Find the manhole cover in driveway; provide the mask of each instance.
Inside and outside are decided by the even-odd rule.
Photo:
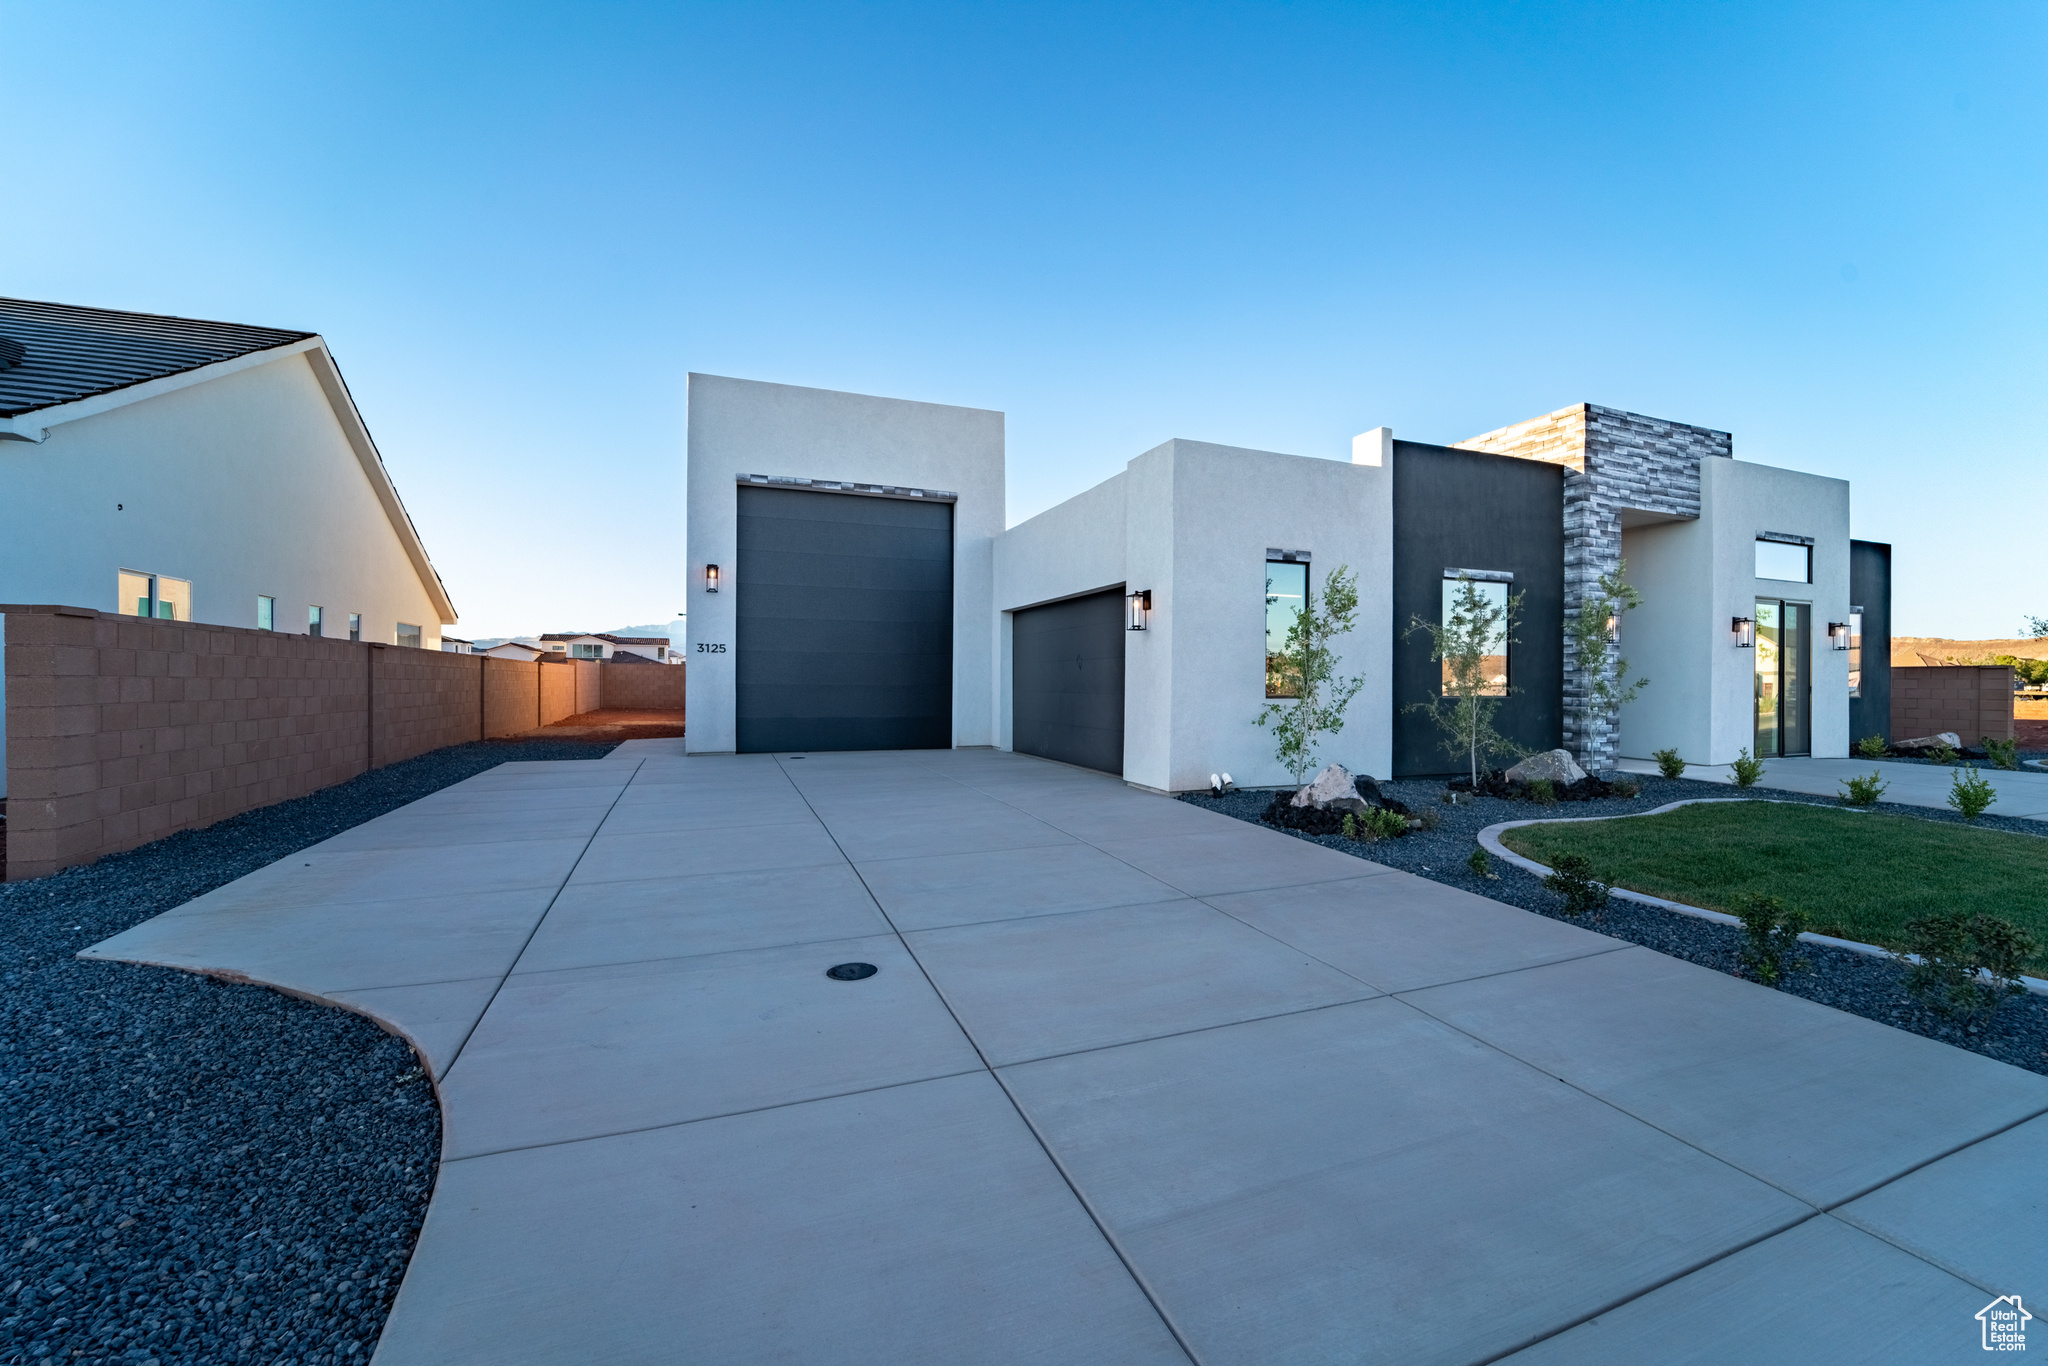
[[[834,980],[845,981],[857,981],[873,976],[879,971],[874,964],[854,962],[836,965],[827,970],[826,975]]]

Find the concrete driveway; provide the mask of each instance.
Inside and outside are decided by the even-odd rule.
[[[1883,801],[1948,810],[1948,797],[1958,768],[1867,759],[1791,757],[1766,760],[1760,787],[1833,797],[1841,794],[1845,780],[1877,772],[1887,784]],[[2003,771],[1978,761],[1974,767],[1993,787],[1998,797],[1988,814],[2048,821],[2048,771]],[[1728,766],[1688,766],[1685,778],[1733,784]],[[1658,772],[1655,762],[1625,759],[1618,766],[1625,770],[1649,774]]]
[[[247,877],[87,951],[96,956],[242,974],[369,1013],[417,1041],[436,1071],[446,1118],[444,1161],[426,1225],[375,1358],[379,1366],[593,1362],[1043,1363],[1932,1362],[1980,1360],[1978,1311],[2000,1293],[2048,1303],[2048,1079],[1068,767],[989,751],[682,758],[654,740],[596,762],[506,764]],[[863,981],[826,976],[848,961],[880,969]]]

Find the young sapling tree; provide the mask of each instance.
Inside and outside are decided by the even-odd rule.
[[[1626,562],[1622,561],[1614,574],[1601,574],[1596,590],[1585,594],[1576,615],[1567,621],[1567,635],[1574,648],[1579,675],[1586,684],[1581,706],[1583,720],[1582,743],[1589,746],[1594,736],[1614,727],[1620,709],[1632,701],[1649,682],[1646,676],[1628,681],[1629,661],[1619,653],[1619,636],[1622,614],[1641,605],[1641,593],[1625,581]]]
[[[1342,730],[1344,712],[1365,681],[1363,674],[1343,678],[1336,670],[1341,659],[1332,643],[1353,629],[1358,606],[1356,576],[1341,565],[1327,576],[1320,600],[1310,585],[1305,586],[1303,605],[1295,615],[1280,652],[1269,659],[1269,669],[1283,674],[1296,690],[1293,698],[1269,703],[1256,719],[1259,726],[1274,729],[1277,759],[1290,771],[1298,787],[1306,783],[1308,774],[1318,766],[1317,742]]]
[[[1496,754],[1516,752],[1516,747],[1494,729],[1493,720],[1502,699],[1511,691],[1489,665],[1491,661],[1505,659],[1524,595],[1492,596],[1471,579],[1461,574],[1442,624],[1413,618],[1406,635],[1425,630],[1432,640],[1431,660],[1442,665],[1442,691],[1428,701],[1413,704],[1406,710],[1427,713],[1443,734],[1446,753],[1465,762],[1475,789],[1484,765]]]

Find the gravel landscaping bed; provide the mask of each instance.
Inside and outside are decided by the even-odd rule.
[[[4,1125],[0,1135],[0,1363],[365,1363],[403,1272],[431,1190],[440,1140],[439,1107],[410,1047],[361,1016],[258,988],[166,969],[75,959],[76,951],[316,842],[507,760],[590,759],[609,753],[609,744],[513,741],[459,745],[372,772],[347,783],[43,879],[0,885],[0,974],[4,974]]]
[[[1602,913],[1576,918],[1563,914],[1561,898],[1543,888],[1540,878],[1494,859],[1495,879],[1481,879],[1466,866],[1482,828],[1502,821],[1620,815],[1687,799],[1740,797],[1838,806],[1832,799],[1764,789],[1743,793],[1724,784],[1641,775],[1639,796],[1541,807],[1528,802],[1482,796],[1455,807],[1441,804],[1444,782],[1415,780],[1380,783],[1382,793],[1416,810],[1440,813],[1438,828],[1375,843],[1281,831],[1303,839],[1738,976],[1742,932],[1734,927],[1616,899]],[[2026,994],[2005,1003],[1985,1025],[1958,1027],[1910,997],[1903,988],[1904,969],[1890,960],[1810,943],[1801,948],[1813,969],[1787,975],[1780,990],[2048,1075],[2048,998]],[[1218,799],[1197,792],[1180,799],[1273,829],[1258,819],[1272,798],[1272,790],[1237,791]],[[2039,822],[1986,815],[1974,823],[1978,828],[2006,829],[2041,839],[2045,831]],[[1872,809],[1920,819],[1960,821],[1955,813],[1882,802]]]

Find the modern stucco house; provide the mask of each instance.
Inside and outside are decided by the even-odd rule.
[[[1522,599],[1498,726],[1526,748],[1569,747],[1591,768],[1673,746],[1693,764],[1728,764],[1741,751],[1843,755],[1854,738],[1886,729],[1889,549],[1850,539],[1847,483],[1734,459],[1729,433],[1582,404],[1458,443],[1411,442],[1381,427],[1355,438],[1347,461],[1173,440],[1138,455],[1119,474],[1014,527],[1004,528],[1004,422],[998,413],[693,374],[690,378],[688,508],[693,604],[688,623],[691,753],[993,745],[1110,771],[1148,788],[1187,791],[1226,769],[1245,785],[1282,782],[1270,734],[1255,723],[1267,699],[1267,646],[1303,587],[1342,565],[1356,573],[1361,603],[1343,665],[1366,679],[1327,755],[1376,775],[1450,771],[1432,724],[1410,709],[1441,686],[1426,634],[1460,575]],[[1651,684],[1612,728],[1589,726],[1564,626],[1585,591],[1624,560],[1646,603],[1624,619],[1623,651]]]
[[[0,602],[58,604],[435,649],[457,614],[322,337],[313,333],[0,298]]]

